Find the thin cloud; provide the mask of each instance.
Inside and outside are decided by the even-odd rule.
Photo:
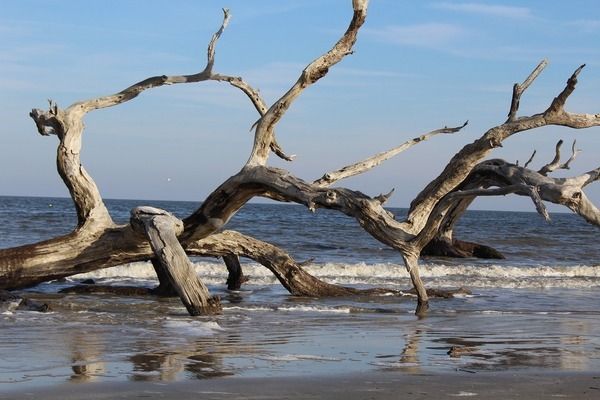
[[[442,2],[431,5],[435,8],[439,9],[483,15],[506,18],[519,19],[525,19],[533,17],[531,9],[524,7],[513,6],[495,5],[476,3],[459,3]]]
[[[380,29],[371,29],[366,32],[371,36],[385,42],[389,42],[394,44],[421,47],[435,48],[446,45],[451,42],[464,36],[466,32],[463,28],[457,25],[444,23],[427,23],[407,26],[390,26]]]
[[[28,90],[26,91],[33,90],[38,90],[40,86],[35,83],[24,79],[8,79],[0,78],[0,89],[5,90]]]
[[[350,68],[346,67],[338,67],[334,70],[337,75],[343,75],[352,77],[371,78],[411,78],[420,77],[421,75],[414,73],[402,73],[395,71],[384,70],[370,69]]]
[[[581,19],[581,20],[572,21],[567,23],[566,25],[574,28],[582,32],[587,33],[592,33],[600,31],[600,20]]]

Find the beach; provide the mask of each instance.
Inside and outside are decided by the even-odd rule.
[[[109,295],[69,296],[34,296],[38,301],[46,300],[66,307],[48,313],[18,312],[2,316],[3,340],[0,398],[92,398],[192,398],[201,394],[203,398],[399,398],[427,398],[431,396],[495,398],[597,398],[600,374],[600,324],[596,310],[574,312],[569,305],[581,300],[575,297],[560,310],[528,311],[517,304],[503,306],[503,311],[490,309],[497,297],[490,291],[487,296],[434,300],[428,317],[420,318],[412,314],[413,301],[388,297],[375,303],[368,299],[292,299],[270,292],[268,305],[251,299],[260,294],[247,292],[234,303],[224,295],[225,307],[222,316],[190,318],[176,299],[158,300],[140,296],[127,299]],[[553,292],[558,299],[576,294],[565,290],[521,293],[522,297],[539,301]],[[473,302],[489,309],[474,310]]]
[[[239,291],[226,290],[227,272],[220,259],[194,258],[194,268],[213,294],[221,296],[223,314],[209,317],[190,317],[178,298],[102,293],[62,293],[66,289],[81,284],[152,288],[158,283],[151,264],[143,261],[45,283],[15,294],[49,305],[47,313],[13,308],[0,311],[0,399],[57,398],[267,398],[426,398],[435,397],[522,398],[596,398],[600,393],[600,312],[597,306],[597,292],[600,285],[599,249],[593,242],[579,240],[596,232],[570,215],[555,215],[553,225],[542,224],[533,213],[468,212],[460,229],[462,239],[493,240],[508,257],[504,260],[423,259],[421,263],[422,275],[428,287],[451,289],[463,286],[469,290],[451,298],[433,298],[427,316],[415,316],[415,297],[394,292],[410,288],[410,280],[397,255],[366,236],[349,220],[332,213],[310,214],[300,207],[251,205],[232,220],[231,226],[291,250],[299,260],[315,259],[304,266],[312,274],[326,281],[360,288],[377,287],[391,288],[377,296],[358,296],[322,299],[290,296],[266,268],[243,259],[241,263],[249,280]],[[0,211],[9,223],[2,227],[3,248],[67,232],[73,217],[68,199],[4,199]],[[111,212],[125,221],[132,202],[113,200]],[[167,202],[158,206],[184,214],[195,204]],[[288,221],[280,226],[259,224],[264,218]],[[569,226],[568,235],[553,237],[553,230]]]
[[[194,399],[340,399],[350,400],[383,399],[479,398],[492,400],[515,399],[597,399],[600,392],[600,374],[565,374],[499,373],[471,374],[461,373],[441,374],[401,375],[388,373],[301,377],[232,379],[224,378],[174,384],[166,383],[135,383],[74,385],[66,385],[48,389],[34,390],[20,393],[0,394],[0,399],[21,400],[43,398],[49,400],[65,400],[86,398],[91,400],[114,399],[135,399],[144,398],[189,400]]]

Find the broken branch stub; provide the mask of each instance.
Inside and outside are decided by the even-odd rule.
[[[135,232],[148,238],[158,264],[175,289],[191,316],[217,314],[221,312],[221,305],[218,297],[211,297],[207,288],[199,279],[185,251],[177,239],[177,235],[183,231],[183,223],[171,214],[163,210],[151,207],[136,207],[131,212],[131,226]]]

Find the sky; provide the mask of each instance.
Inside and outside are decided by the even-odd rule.
[[[520,116],[544,111],[578,65],[587,64],[566,107],[572,112],[600,113],[600,4],[596,0],[546,1],[419,1],[371,0],[367,19],[353,53],[331,69],[328,75],[301,95],[277,127],[278,140],[287,153],[298,155],[292,164],[271,157],[269,164],[286,169],[307,180],[397,145],[421,133],[470,121],[460,134],[438,136],[399,155],[368,173],[338,183],[373,196],[396,188],[390,206],[407,206],[417,193],[441,171],[455,152],[507,118],[513,83],[521,82],[544,57],[550,62],[547,68],[521,99]],[[99,2],[72,0],[0,0],[0,119],[0,195],[47,196],[69,196],[55,169],[56,137],[40,137],[28,114],[32,108],[46,108],[48,98],[65,107],[77,101],[113,93],[150,76],[192,74],[204,68],[207,42],[222,22],[222,7],[229,8],[233,19],[218,44],[214,72],[244,77],[271,104],[291,86],[308,63],[330,48],[345,30],[351,16],[351,0],[209,0],[203,1],[107,0]],[[200,201],[243,166],[250,152],[253,138],[250,129],[259,116],[246,97],[224,83],[204,82],[153,89],[126,104],[88,114],[83,141],[82,162],[106,198],[180,200]],[[553,176],[571,176],[596,168],[600,160],[600,127],[579,131],[557,127],[548,127],[510,137],[491,157],[524,162],[537,149],[532,167],[538,168],[552,159],[556,142],[563,138],[567,154],[573,139],[582,150],[570,171],[561,171]],[[534,211],[528,199],[510,196],[476,201],[473,208]],[[597,205],[600,201],[600,183],[585,190]]]

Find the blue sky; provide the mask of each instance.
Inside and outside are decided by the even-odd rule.
[[[600,4],[596,1],[483,1],[471,2],[371,0],[367,21],[359,36],[355,53],[333,68],[324,79],[304,92],[278,126],[278,139],[287,152],[298,156],[292,164],[272,159],[271,164],[288,169],[304,179],[315,179],[328,171],[389,148],[425,131],[471,122],[459,135],[439,137],[413,148],[363,176],[343,181],[342,185],[374,195],[397,188],[390,205],[405,207],[424,185],[441,171],[450,157],[463,146],[506,119],[513,83],[522,81],[541,59],[548,58],[550,65],[521,100],[521,115],[544,110],[577,66],[587,63],[567,108],[575,112],[600,113]],[[218,45],[215,71],[243,77],[271,103],[290,87],[304,66],[330,47],[345,29],[351,14],[351,0],[253,1],[129,1],[3,0],[0,18],[0,136],[0,195],[68,196],[55,170],[56,137],[40,137],[27,113],[33,108],[46,108],[48,98],[65,107],[78,100],[113,93],[149,76],[194,73],[204,67],[206,45],[222,19],[221,7],[231,8],[232,20]],[[130,103],[90,114],[86,120],[82,160],[106,198],[200,200],[244,164],[251,148],[252,134],[248,131],[258,116],[243,94],[224,84],[211,82],[174,86],[149,91]],[[596,168],[600,162],[600,128],[580,131],[551,127],[519,134],[506,142],[492,157],[525,161],[535,148],[538,153],[533,166],[540,166],[553,158],[554,144],[562,137],[569,145],[574,138],[583,150],[566,176]],[[475,208],[532,210],[528,200],[513,197],[478,201]],[[600,183],[586,190],[596,204],[600,203]]]

